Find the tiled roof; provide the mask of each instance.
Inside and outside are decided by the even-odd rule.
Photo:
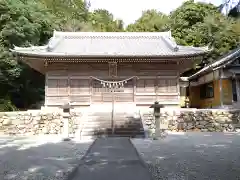
[[[228,53],[224,55],[215,61],[209,64],[200,70],[195,73],[195,74],[192,75],[187,79],[191,80],[196,78],[203,74],[205,74],[209,72],[209,71],[213,71],[223,67],[224,66],[231,63],[235,60],[240,57],[240,47],[236,48]]]
[[[15,47],[12,51],[22,54],[44,56],[192,56],[204,54],[208,51],[208,47],[203,47],[181,46],[177,45],[175,41],[172,37],[170,32],[57,32],[55,31],[53,36],[49,42],[46,46],[37,46],[29,47],[25,48]]]

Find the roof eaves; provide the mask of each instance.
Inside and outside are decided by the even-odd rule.
[[[235,49],[231,51],[229,52],[231,53],[228,53],[220,58],[220,59],[212,63],[211,63],[191,76],[190,75],[189,80],[195,79],[196,78],[203,74],[204,74],[210,71],[211,70],[216,70],[222,67],[228,63],[230,63],[236,59],[236,57],[240,56],[240,47]]]
[[[46,50],[48,46],[49,45],[40,46],[36,46],[24,47],[20,47],[13,45],[14,47],[14,49],[9,49],[12,51],[17,51],[15,52],[20,51],[29,51],[29,52],[33,51]]]
[[[83,54],[76,54],[58,53],[48,52],[30,51],[22,51],[11,49],[11,51],[23,56],[28,56],[45,57],[154,57],[175,58],[177,57],[182,58],[187,57],[185,58],[191,57],[195,57],[200,56],[205,54],[205,52],[194,53],[188,54],[137,54],[133,55],[115,54],[91,54],[87,55]]]

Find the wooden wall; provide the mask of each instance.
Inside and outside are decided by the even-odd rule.
[[[200,99],[200,87],[198,86],[194,86],[190,87],[190,103],[192,107],[203,108],[208,108],[221,106],[221,102],[220,85],[220,80],[215,80],[214,82],[213,80],[214,86],[214,98]],[[223,102],[223,105],[231,105],[232,103],[232,91],[231,80],[227,79],[222,79],[222,88],[223,94],[222,98]]]
[[[103,87],[101,83],[90,77],[92,76],[100,79],[111,80],[109,73],[109,66],[107,63],[81,64],[72,64],[56,63],[54,64],[49,64],[47,68],[46,79],[46,105],[61,105],[70,101],[71,102],[80,105],[89,105],[93,103],[112,102],[112,96],[108,89]],[[139,77],[133,79],[123,86],[125,87],[114,93],[114,101],[119,102],[131,102],[137,104],[151,104],[157,100],[167,104],[178,104],[179,98],[179,78],[178,65],[174,64],[146,63],[140,63],[130,64],[124,63],[126,64],[118,64],[117,69],[117,79],[122,80],[134,76]]]

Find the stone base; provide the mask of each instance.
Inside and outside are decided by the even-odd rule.
[[[168,122],[168,131],[179,132],[234,132],[239,131],[240,127],[240,110],[213,109],[196,109],[192,110],[186,109],[178,109],[177,113],[173,111],[171,112],[165,112],[161,114],[161,118]],[[141,113],[145,127],[145,129],[155,129],[156,127],[152,111],[149,112]]]

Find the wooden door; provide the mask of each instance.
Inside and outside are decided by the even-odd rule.
[[[134,100],[133,80],[128,81],[125,85],[124,83],[124,87],[120,88],[114,90],[113,95],[111,91],[108,87],[104,87],[102,83],[96,80],[93,80],[92,89],[92,103],[111,103],[112,101],[120,103],[124,103],[133,102]]]

